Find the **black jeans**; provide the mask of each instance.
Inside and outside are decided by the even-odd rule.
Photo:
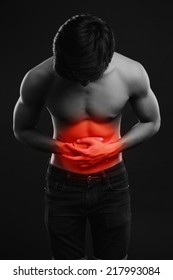
[[[131,210],[130,209],[130,197],[127,172],[123,160],[115,166],[97,173],[86,175],[66,171],[49,164],[46,175],[45,200],[45,222],[49,234],[52,250],[53,258],[62,260],[83,259],[88,259],[85,255],[85,239],[86,217],[90,221],[93,244],[94,259],[122,259],[126,257],[127,253],[130,235]]]

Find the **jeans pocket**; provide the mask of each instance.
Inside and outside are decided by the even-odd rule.
[[[59,181],[54,179],[55,178],[48,177],[46,180],[46,184],[45,189],[46,193],[50,195],[54,195],[56,196],[62,193],[64,189],[65,185],[65,180],[63,180]]]
[[[129,189],[129,186],[127,178],[125,175],[126,174],[120,174],[119,176],[111,177],[107,177],[106,179],[108,187],[111,191],[124,191]]]

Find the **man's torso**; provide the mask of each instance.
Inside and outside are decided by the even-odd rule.
[[[103,142],[114,141],[118,140],[121,137],[120,132],[120,128],[122,111],[129,98],[129,90],[125,79],[126,75],[122,75],[124,67],[124,72],[128,71],[126,67],[131,60],[119,54],[115,53],[111,62],[108,68],[100,79],[85,86],[81,86],[79,83],[64,79],[55,74],[55,78],[53,79],[45,105],[51,116],[53,124],[53,138],[65,142],[75,142],[77,139],[85,137],[102,137],[104,138]],[[116,164],[122,160],[122,155],[120,154],[107,162],[101,162],[95,166],[85,169],[76,164],[71,160],[63,158],[56,154],[52,154],[50,162],[55,166],[75,172],[80,173],[93,173],[110,167]],[[51,58],[37,66],[45,70],[50,71],[51,65],[53,70],[53,59]]]

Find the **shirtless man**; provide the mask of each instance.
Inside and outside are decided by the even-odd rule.
[[[45,216],[46,226],[50,237],[53,259],[86,259],[84,249],[86,216],[88,217],[91,227],[93,241],[94,259],[126,259],[130,235],[130,222],[131,216],[128,177],[122,155],[123,151],[140,144],[158,132],[160,125],[160,116],[158,102],[150,87],[149,78],[144,68],[140,63],[115,52],[115,41],[111,27],[104,21],[97,17],[83,14],[72,17],[60,27],[53,41],[53,56],[31,69],[25,76],[21,84],[20,95],[14,109],[14,135],[20,141],[35,149],[52,153],[46,175],[45,200]],[[127,102],[130,102],[138,121],[124,136],[120,135],[121,118],[123,109]],[[49,111],[53,125],[53,137],[46,136],[36,127],[43,107]]]

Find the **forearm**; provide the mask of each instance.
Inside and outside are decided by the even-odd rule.
[[[159,129],[159,127],[153,124],[155,123],[152,122],[139,122],[133,126],[126,134],[124,134],[120,140],[120,145],[119,143],[120,149],[120,151],[123,151],[133,147],[135,147],[141,144],[150,138],[155,134],[156,134]]]
[[[122,151],[126,150],[133,147],[137,146],[141,144],[156,134],[159,129],[159,127],[152,122],[139,122],[130,129],[121,139],[121,147]]]
[[[125,134],[117,141],[114,143],[112,143],[109,155],[109,157],[116,156],[117,154],[122,152],[130,148],[135,147],[141,144],[151,137],[155,134],[156,134],[159,128],[160,127],[155,126],[152,122],[148,122],[144,123],[140,122],[135,125]]]
[[[30,147],[37,150],[50,153],[58,153],[58,151],[59,141],[56,140],[50,137],[45,135],[42,133],[37,129],[29,129],[22,131],[18,132],[14,132],[14,134],[17,140]]]

